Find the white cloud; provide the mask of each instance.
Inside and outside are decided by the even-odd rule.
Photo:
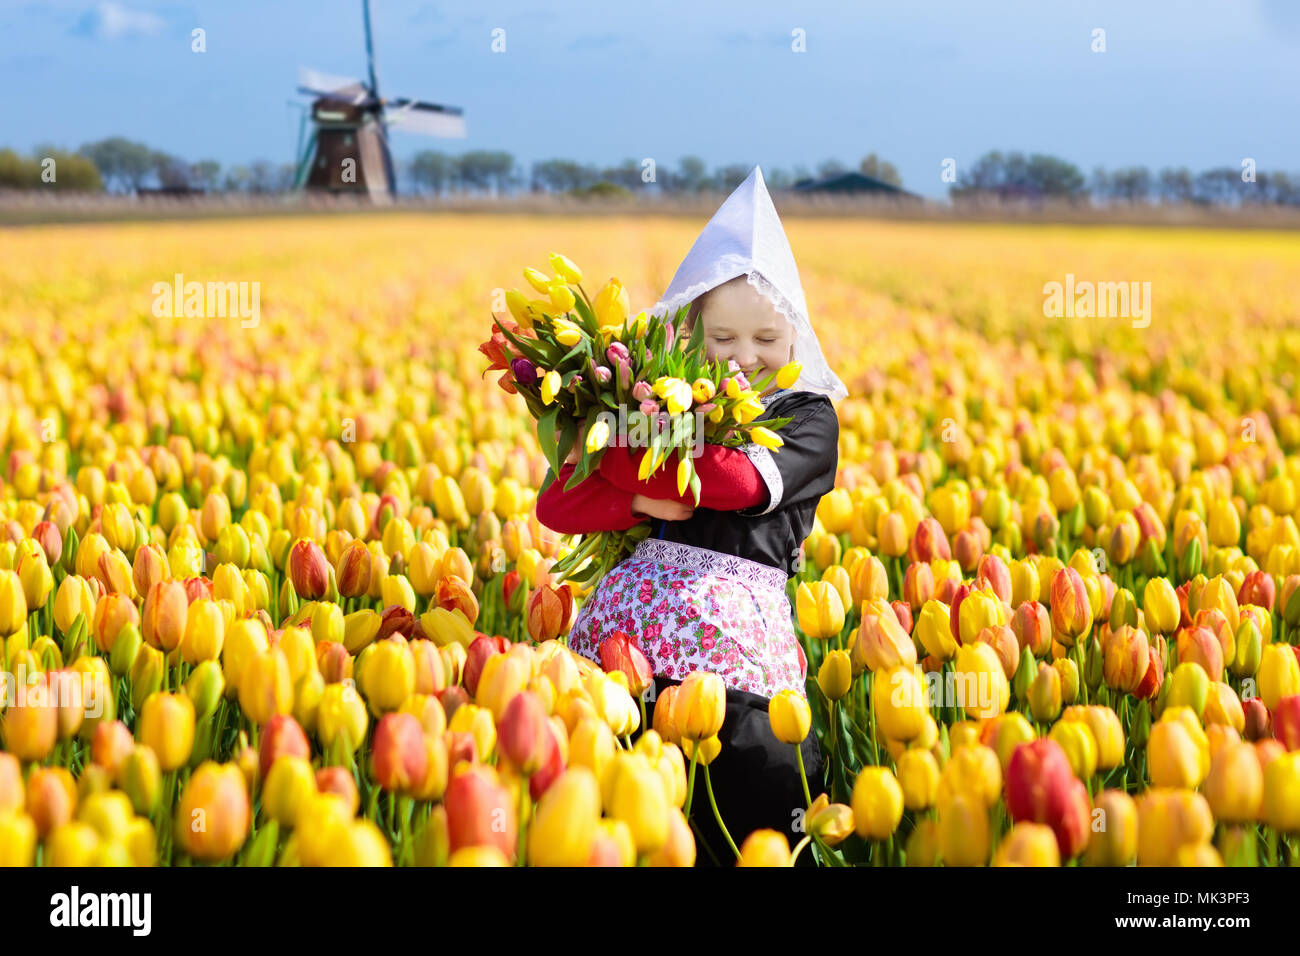
[[[113,0],[102,0],[94,8],[83,15],[74,28],[73,33],[111,40],[131,36],[150,36],[158,34],[164,28],[164,21],[154,14],[129,8]]]

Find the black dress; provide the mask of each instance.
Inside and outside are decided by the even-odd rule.
[[[778,433],[785,443],[774,453],[756,445],[744,449],[767,484],[768,501],[747,511],[717,511],[698,507],[689,520],[677,522],[659,520],[654,533],[663,539],[743,557],[780,568],[791,577],[799,571],[800,546],[810,533],[819,499],[834,487],[838,458],[838,416],[829,398],[816,392],[782,390],[768,397],[764,417],[794,416]],[[768,828],[784,833],[793,848],[804,836],[802,821],[806,807],[794,746],[777,741],[770,728],[767,697],[728,687],[726,694],[726,712],[719,738],[723,748],[709,769],[720,813],[737,847],[755,829]],[[697,865],[734,865],[734,856],[716,823],[704,786],[703,769],[698,769],[691,813],[697,827]],[[814,733],[810,732],[801,747],[811,797],[827,791],[822,755]],[[656,676],[656,691],[680,682]],[[797,863],[806,867],[815,861],[807,848]]]

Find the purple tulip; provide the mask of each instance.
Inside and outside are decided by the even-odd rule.
[[[652,397],[653,393],[652,386],[647,382],[643,381],[639,381],[632,386],[632,396],[639,402],[643,402]]]
[[[738,386],[742,390],[747,390],[750,388],[750,384],[743,372],[738,372],[735,376]]]
[[[720,382],[717,391],[718,394],[725,394],[731,377],[723,377]]]
[[[652,400],[645,400],[641,402],[639,407],[641,412],[648,417],[656,415],[659,411],[659,407],[658,403]]]
[[[712,402],[697,405],[695,408],[700,414],[707,415],[717,407],[717,403]]]
[[[619,362],[617,366],[619,387],[625,389],[629,387],[632,375],[630,363],[626,362]]]
[[[601,384],[606,384],[610,382],[612,378],[612,371],[606,366],[602,365],[595,368],[594,373],[596,381]]]
[[[538,378],[534,364],[527,358],[520,357],[511,361],[511,369],[517,382],[523,385],[531,385],[536,383]]]
[[[630,362],[630,354],[626,346],[620,342],[614,342],[606,349],[606,355],[609,361],[617,364]]]

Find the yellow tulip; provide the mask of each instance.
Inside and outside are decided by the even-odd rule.
[[[811,726],[811,716],[808,702],[803,696],[792,690],[787,689],[778,692],[769,702],[769,719],[774,736],[784,743],[796,745],[801,744],[808,734]]]
[[[626,322],[630,309],[627,290],[617,278],[611,278],[607,284],[598,292],[592,304],[599,327],[612,327],[617,330]]]
[[[901,820],[904,804],[904,793],[896,777],[887,767],[864,767],[855,780],[851,800],[856,831],[862,838],[878,841],[886,840],[892,835]]]
[[[534,866],[583,866],[587,863],[596,835],[601,809],[600,791],[595,776],[589,768],[580,765],[570,767],[547,789],[528,828],[527,861]]]
[[[828,700],[836,701],[846,696],[852,684],[852,664],[848,653],[841,650],[833,650],[827,653],[818,671],[817,680],[819,687]]]
[[[832,585],[825,581],[801,582],[796,590],[796,612],[800,627],[808,637],[825,639],[838,635],[844,627],[845,610],[839,594]]]
[[[547,372],[542,377],[542,383],[540,387],[542,400],[544,405],[548,405],[552,403],[562,386],[561,375],[556,371],[552,370]]]

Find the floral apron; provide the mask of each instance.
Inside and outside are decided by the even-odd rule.
[[[634,552],[606,575],[584,603],[568,637],[571,650],[598,663],[600,642],[617,630],[637,638],[656,675],[680,681],[695,669],[719,674],[726,686],[770,698],[786,688],[805,696],[806,659],[793,628],[793,614],[785,588],[787,576],[784,570],[740,557],[652,537],[639,543]]]

